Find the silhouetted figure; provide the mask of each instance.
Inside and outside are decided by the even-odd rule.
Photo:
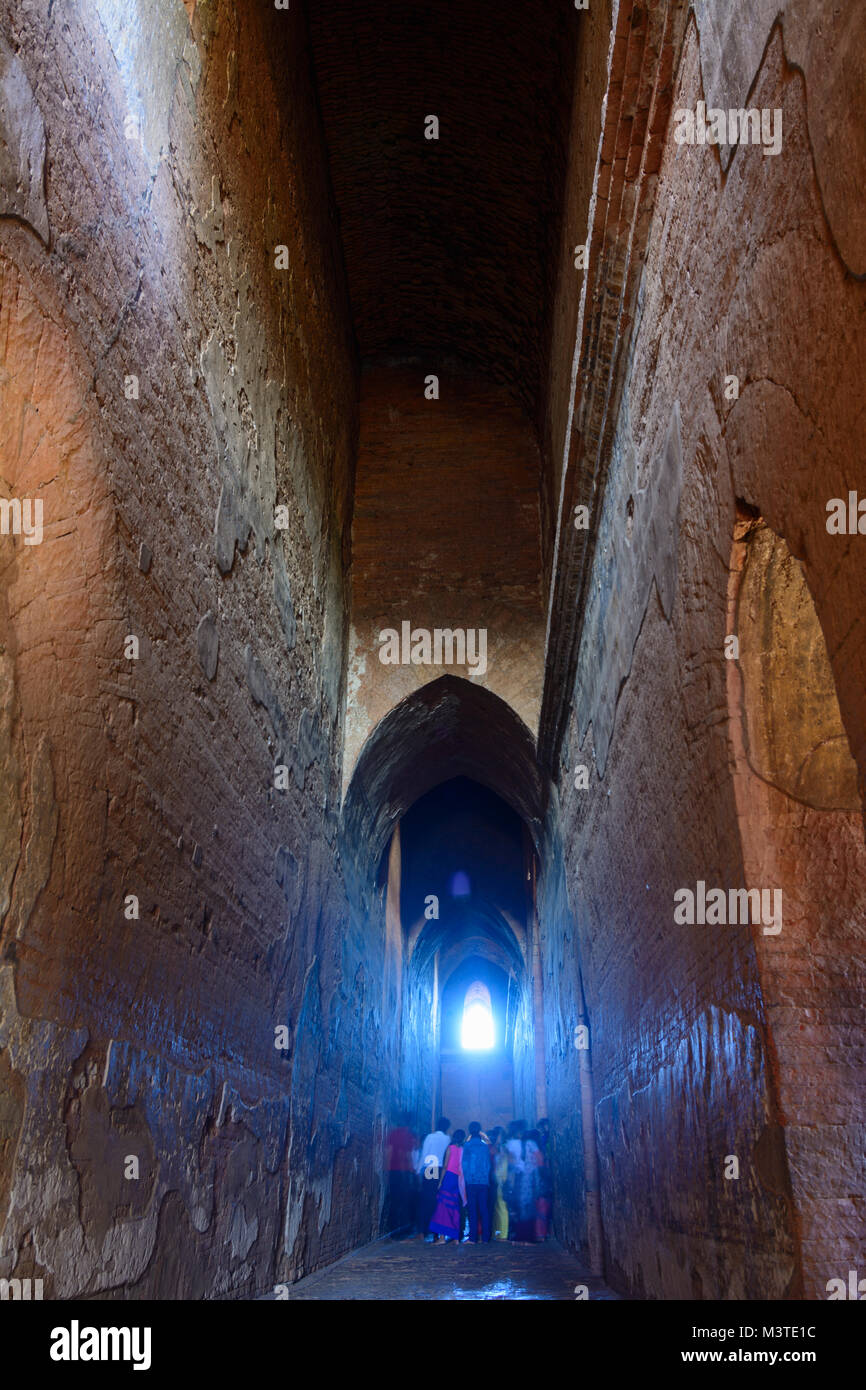
[[[547,1237],[550,1222],[551,1202],[552,1193],[549,1170],[541,1143],[541,1135],[539,1130],[533,1129],[528,1131],[525,1137],[525,1151],[524,1162],[527,1170],[533,1170],[532,1197],[534,1208],[533,1230],[531,1238],[538,1242],[543,1242]]]
[[[508,1212],[508,1236],[510,1240],[518,1240],[517,1229],[519,1219],[519,1203],[524,1165],[523,1146],[522,1137],[527,1127],[525,1120],[516,1120],[509,1123],[508,1136],[504,1146],[508,1165],[503,1190]]]
[[[549,1121],[547,1117],[539,1119],[537,1128],[540,1136],[539,1143],[546,1162],[548,1161],[549,1155],[548,1150],[550,1135]]]
[[[411,1232],[411,1206],[413,1171],[412,1152],[416,1144],[416,1138],[410,1128],[410,1117],[402,1111],[386,1137],[386,1167],[389,1185],[389,1201],[388,1222],[391,1238],[395,1240],[403,1238]]]
[[[463,1147],[462,1160],[462,1170],[466,1188],[466,1203],[468,1210],[468,1233],[465,1238],[465,1243],[478,1243],[480,1221],[481,1239],[486,1244],[490,1239],[490,1221],[489,1190],[491,1167],[490,1145],[483,1134],[480,1122],[474,1120],[469,1126],[469,1137]]]
[[[427,1135],[421,1147],[417,1170],[421,1183],[418,1207],[418,1232],[427,1237],[430,1223],[436,1204],[440,1179],[445,1155],[449,1142],[448,1135],[452,1124],[447,1117],[439,1117],[436,1130]]]
[[[552,1201],[553,1195],[551,1135],[549,1121],[546,1117],[538,1121],[538,1127],[540,1134],[540,1145],[544,1160],[540,1174],[541,1194],[542,1200],[546,1202],[546,1223],[545,1238],[551,1227],[552,1219]]]

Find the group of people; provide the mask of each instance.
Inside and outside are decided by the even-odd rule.
[[[522,1120],[513,1121],[506,1130],[499,1125],[486,1134],[478,1120],[451,1133],[451,1121],[443,1116],[419,1146],[407,1115],[401,1115],[386,1137],[386,1160],[389,1182],[389,1226],[392,1239],[401,1239],[413,1233],[431,1243],[439,1240],[478,1243],[491,1241],[544,1242],[549,1232],[553,1193],[548,1159],[549,1123],[544,1118],[532,1129]]]

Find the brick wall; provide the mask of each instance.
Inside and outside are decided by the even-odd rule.
[[[61,6],[22,3],[0,19],[5,71],[18,96],[3,108],[8,147],[25,149],[19,168],[5,171],[0,243],[4,435],[0,472],[7,495],[42,497],[46,520],[42,545],[2,538],[2,757],[12,795],[2,825],[3,1064],[11,1079],[0,1147],[11,1204],[0,1251],[0,1271],[44,1274],[53,1297],[96,1292],[203,1296],[257,1291],[357,1245],[378,1228],[380,1108],[378,938],[352,936],[334,843],[339,802],[346,615],[345,565],[357,424],[357,380],[338,242],[301,11],[211,3],[159,5],[76,0]],[[128,1155],[139,1160],[139,1178],[123,1176]],[[274,1047],[277,1025],[287,1025],[287,1048]],[[276,246],[287,247],[287,269],[276,268]]]

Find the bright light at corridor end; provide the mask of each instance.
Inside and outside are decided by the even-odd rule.
[[[464,1050],[488,1050],[494,1047],[494,1026],[489,992],[484,985],[476,984],[468,989],[464,1006],[461,1036],[461,1045]]]
[[[489,1007],[478,1000],[464,1008],[461,1039],[461,1044],[464,1050],[474,1050],[491,1049],[494,1044],[494,1031],[492,1015]]]

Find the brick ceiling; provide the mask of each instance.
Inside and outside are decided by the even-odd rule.
[[[442,0],[429,4],[366,0],[364,4],[311,0],[308,10],[318,88],[339,215],[355,327],[362,361],[416,358],[433,373],[444,357],[511,386],[534,417],[546,368],[554,259],[558,245],[573,61],[574,12],[569,0],[498,4],[488,0]],[[439,117],[439,141],[424,138],[425,116]]]

